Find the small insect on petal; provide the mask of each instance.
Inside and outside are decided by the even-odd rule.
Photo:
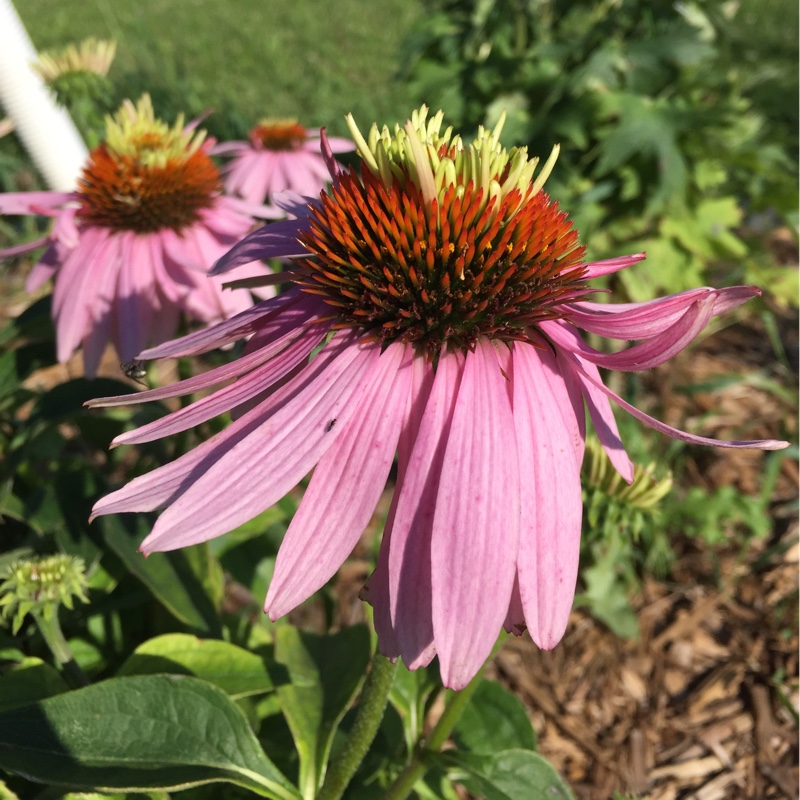
[[[146,385],[143,380],[147,376],[147,371],[144,365],[144,362],[134,359],[127,362],[121,362],[120,367],[125,376],[143,385]]]
[[[327,425],[325,431],[326,433],[331,431],[336,423],[337,419],[333,418]]]

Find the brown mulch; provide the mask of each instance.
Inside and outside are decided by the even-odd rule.
[[[707,800],[797,797],[797,719],[782,703],[798,708],[798,646],[796,609],[798,582],[797,525],[792,526],[782,539],[795,542],[784,552],[777,548],[762,572],[750,569],[765,548],[755,548],[743,563],[733,554],[717,564],[707,556],[691,554],[677,564],[675,573],[684,575],[679,586],[647,581],[636,604],[641,633],[637,641],[622,641],[584,612],[574,612],[566,637],[552,652],[541,652],[527,636],[507,642],[494,663],[498,677],[519,695],[529,708],[538,733],[540,750],[559,770],[582,800],[605,800],[618,790],[657,800],[684,798]],[[722,586],[697,581],[709,578],[714,570],[727,576]]]
[[[607,800],[616,792],[650,800],[766,800],[798,797],[798,578],[797,461],[785,457],[772,501],[774,531],[763,540],[732,540],[730,545],[716,552],[689,538],[674,543],[679,556],[666,583],[648,579],[634,603],[641,631],[638,641],[621,640],[584,611],[574,611],[565,639],[551,652],[540,651],[527,636],[507,642],[495,661],[496,676],[518,694],[529,709],[539,737],[540,750],[571,784],[579,800]],[[797,377],[777,363],[764,330],[752,319],[735,325],[693,347],[653,374],[648,385],[660,416],[672,425],[723,438],[796,438],[796,407],[751,379],[688,395],[678,387],[707,384],[716,377],[733,374],[761,375],[795,392]],[[687,480],[710,490],[729,484],[746,493],[758,493],[763,478],[763,452],[714,449],[698,451],[686,466]],[[786,315],[781,333],[788,355],[796,364],[797,332],[795,317]]]

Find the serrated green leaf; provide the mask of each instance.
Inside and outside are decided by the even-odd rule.
[[[234,699],[271,691],[275,688],[267,664],[264,658],[225,641],[204,639],[185,634],[166,634],[147,641],[138,647],[117,672],[118,676],[164,673],[192,675],[217,686]]]
[[[453,732],[453,737],[460,749],[483,754],[491,754],[501,750],[521,749],[536,750],[536,736],[524,706],[518,698],[496,682],[483,680],[463,712]]]
[[[110,791],[174,790],[223,781],[248,789],[260,796],[288,800],[300,798],[297,792],[264,754],[241,712],[221,689],[191,677],[160,675],[117,678],[0,714],[0,767],[32,780],[75,789]]]

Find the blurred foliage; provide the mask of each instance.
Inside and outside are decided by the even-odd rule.
[[[797,208],[797,12],[792,0],[747,0],[743,2],[639,0],[431,0],[429,14],[419,22],[405,46],[403,76],[417,100],[446,109],[448,123],[463,131],[494,124],[506,110],[505,142],[527,144],[533,154],[546,155],[557,141],[563,150],[547,189],[571,213],[593,258],[646,250],[651,267],[622,272],[619,279],[633,300],[644,300],[664,291],[677,292],[703,283],[711,263],[726,263],[726,284],[759,281],[759,247],[741,239],[741,221],[765,212],[773,222],[795,217]],[[785,301],[796,303],[796,274],[787,287],[775,286]]]

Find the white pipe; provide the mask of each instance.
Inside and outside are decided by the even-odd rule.
[[[88,154],[86,146],[67,111],[56,105],[42,79],[31,69],[30,64],[36,60],[37,54],[19,16],[9,0],[0,0],[0,103],[15,123],[17,132],[33,161],[51,189],[59,191],[73,191]]]

